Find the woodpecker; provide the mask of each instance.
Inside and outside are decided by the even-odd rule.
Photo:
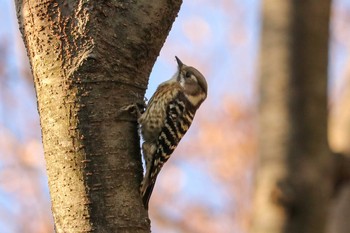
[[[148,205],[157,177],[165,162],[167,161],[190,126],[197,110],[207,97],[207,83],[204,77],[198,70],[193,67],[183,64],[179,58],[175,56],[178,66],[178,70],[171,79],[160,84],[148,103],[145,110],[138,119],[142,136],[144,141],[142,145],[143,156],[146,164],[146,171],[140,190],[145,208],[148,209]]]

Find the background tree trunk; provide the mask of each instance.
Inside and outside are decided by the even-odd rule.
[[[324,232],[331,192],[332,168],[332,162],[327,141],[327,75],[328,45],[330,1],[280,1],[264,0],[263,5],[263,21],[261,50],[260,111],[260,160],[256,183],[255,203],[252,232],[257,233],[278,233],[282,232],[295,233],[319,233]]]
[[[181,0],[151,2],[146,0],[132,2],[118,1],[70,1],[16,0],[17,16],[32,68],[38,103],[53,213],[57,232],[149,232],[150,228],[146,210],[142,205],[139,193],[139,185],[142,178],[142,170],[138,135],[134,116],[116,114],[123,106],[143,100],[149,74],[181,5]]]
[[[347,162],[343,159],[340,163],[348,173],[348,177],[339,177],[342,182],[340,185],[336,186],[336,191],[332,201],[332,206],[330,214],[330,220],[328,226],[328,233],[348,233],[350,228],[350,186],[349,182],[344,182],[345,180],[349,181],[350,169],[350,146],[349,142],[350,134],[350,79],[350,71],[348,68],[344,75],[346,79],[342,85],[343,91],[338,104],[333,107],[330,116],[330,144],[333,150],[337,152],[341,152],[348,161]],[[350,60],[347,61],[349,67]],[[339,174],[340,169],[339,168],[337,173]]]

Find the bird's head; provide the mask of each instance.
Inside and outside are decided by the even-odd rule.
[[[207,84],[206,80],[202,74],[195,68],[184,64],[182,62],[179,58],[175,56],[176,59],[178,64],[178,71],[177,80],[183,88],[186,95],[192,103],[193,105],[197,105],[204,101],[206,99],[207,93]]]

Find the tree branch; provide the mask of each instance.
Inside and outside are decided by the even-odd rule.
[[[334,156],[334,191],[336,194],[338,190],[345,184],[350,182],[350,156],[346,154],[340,153],[334,153],[333,158]]]

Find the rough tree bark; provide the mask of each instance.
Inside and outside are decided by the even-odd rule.
[[[332,188],[332,159],[327,140],[327,72],[330,0],[322,1],[311,0],[299,1],[282,1],[264,0],[263,5],[263,11],[262,18],[263,22],[261,51],[260,116],[260,149],[261,157],[257,175],[252,233],[319,233],[324,232]]]
[[[181,5],[181,0],[162,0],[155,2],[146,0],[132,1],[86,1],[16,0],[17,16],[33,72],[41,124],[43,141],[55,227],[57,232],[150,232],[150,225],[146,211],[143,207],[139,193],[139,186],[142,176],[142,168],[135,117],[128,115],[117,115],[118,110],[131,103],[142,101],[147,85],[149,74]]]

